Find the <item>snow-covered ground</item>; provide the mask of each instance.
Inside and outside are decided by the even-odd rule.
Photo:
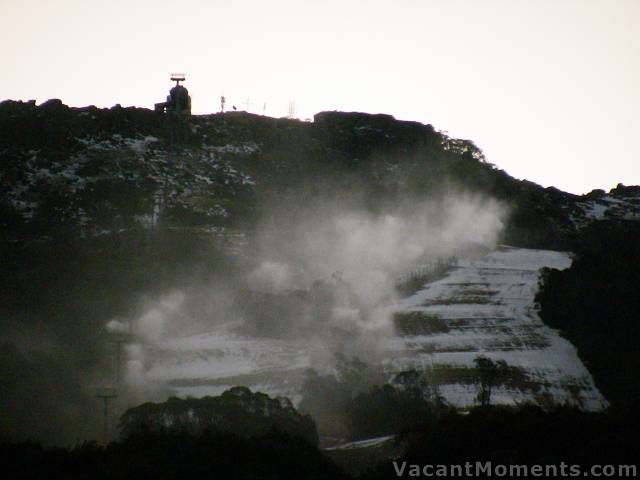
[[[346,443],[326,448],[325,450],[348,450],[366,448],[378,446],[395,438],[395,435],[388,435],[386,436],[378,437]]]
[[[571,265],[571,256],[562,252],[502,247],[479,260],[462,260],[445,278],[430,284],[412,296],[401,301],[398,311],[419,312],[429,319],[438,319],[447,331],[428,335],[405,336],[394,341],[398,351],[388,363],[390,370],[399,371],[414,367],[420,367],[434,372],[437,377],[451,378],[464,377],[465,370],[473,366],[474,359],[480,355],[496,360],[502,360],[519,371],[519,379],[497,389],[493,394],[493,401],[500,403],[553,400],[575,404],[590,410],[602,409],[607,403],[594,385],[592,377],[579,358],[575,347],[541,322],[534,306],[534,298],[538,288],[539,270],[544,267],[563,269]],[[477,393],[476,385],[465,381],[455,382],[447,381],[440,389],[440,393],[451,403],[462,406],[472,404]]]
[[[250,189],[255,185],[255,179],[234,166],[234,160],[241,159],[259,150],[258,145],[252,142],[218,146],[205,144],[198,148],[185,149],[177,153],[168,151],[165,142],[153,136],[124,137],[118,133],[105,138],[74,138],[79,147],[71,152],[63,161],[47,159],[48,153],[36,149],[23,152],[22,175],[8,183],[8,199],[20,215],[28,220],[32,218],[43,200],[52,189],[73,198],[66,206],[68,217],[84,227],[90,226],[96,219],[88,215],[87,211],[95,211],[96,207],[87,193],[102,182],[110,185],[115,182],[140,192],[147,202],[131,202],[131,208],[139,210],[128,212],[143,226],[150,227],[154,224],[151,218],[159,213],[160,207],[179,205],[189,210],[213,219],[229,217],[229,211],[223,206],[225,198]],[[153,195],[148,192],[150,186],[154,186],[156,200],[162,199],[162,204],[149,205]],[[94,233],[98,235],[106,231],[96,226]]]
[[[533,306],[541,267],[566,268],[571,264],[571,255],[561,252],[502,247],[480,258],[460,260],[443,279],[428,284],[411,296],[394,305],[393,311],[402,315],[411,314],[427,327],[433,323],[438,328],[425,328],[426,333],[391,335],[383,342],[382,366],[390,379],[400,372],[414,368],[428,372],[447,401],[461,407],[473,405],[477,391],[477,373],[473,370],[475,358],[481,355],[497,360],[505,360],[515,373],[513,379],[493,390],[493,403],[514,403],[523,401],[573,403],[591,411],[606,407],[606,401],[594,385],[592,377],[579,358],[573,345],[542,323]],[[286,395],[295,402],[300,399],[300,387],[305,371],[320,352],[306,341],[263,339],[243,337],[222,328],[209,333],[162,342],[149,349],[150,367],[147,373],[150,379],[171,386],[179,396],[215,395],[234,385],[245,385],[272,395]]]
[[[617,198],[610,195],[604,195],[596,199],[588,199],[575,203],[582,210],[582,214],[577,216],[572,216],[574,222],[581,227],[595,220],[617,219],[630,220],[640,220],[640,198],[636,195],[629,194],[628,196],[620,196]]]

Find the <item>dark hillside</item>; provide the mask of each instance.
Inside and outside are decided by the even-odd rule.
[[[0,148],[2,193],[0,203],[4,239],[93,235],[155,223],[179,228],[249,226],[274,202],[307,202],[328,197],[337,202],[355,199],[373,209],[457,192],[485,195],[503,202],[512,210],[503,241],[520,245],[554,247],[569,246],[575,237],[576,223],[570,215],[581,215],[575,196],[515,179],[489,163],[472,141],[453,139],[427,125],[396,120],[389,115],[331,112],[317,114],[313,123],[265,117],[239,112],[191,117],[181,125],[151,111],[138,108],[70,108],[53,99],[40,106],[28,103],[6,101],[0,104]]]
[[[544,274],[542,286],[537,298],[541,308],[540,314],[545,323],[560,330],[562,334],[577,346],[579,354],[593,375],[598,386],[615,407],[637,406],[640,401],[640,387],[638,375],[640,368],[640,353],[638,349],[640,338],[640,225],[636,223],[600,222],[592,226],[583,233],[583,244],[570,268],[562,271],[548,269]]]
[[[255,239],[272,225],[289,233],[286,224],[317,209],[391,211],[445,196],[467,196],[475,200],[493,199],[506,208],[501,242],[520,246],[576,250],[586,229],[597,220],[620,220],[623,229],[640,216],[640,189],[620,186],[608,193],[599,190],[580,197],[516,179],[489,163],[472,141],[451,138],[430,125],[396,120],[388,115],[334,112],[317,113],[313,122],[271,118],[239,112],[197,116],[178,121],[143,108],[69,108],[57,99],[40,104],[9,101],[0,102],[0,303],[1,339],[0,404],[8,414],[1,425],[11,440],[37,435],[44,442],[72,443],[76,438],[95,438],[101,427],[95,419],[95,397],[83,387],[94,383],[96,372],[107,371],[104,328],[111,319],[138,317],[147,299],[173,289],[190,291],[185,317],[197,312],[210,319],[212,285],[232,288],[256,256]],[[252,331],[270,335],[287,324],[262,322],[262,318],[280,317],[284,309],[295,311],[300,297],[291,293],[286,304],[281,297],[259,297],[255,303],[261,314]],[[48,411],[65,420],[64,427],[43,421]],[[67,419],[92,417],[94,422],[74,422]],[[625,328],[635,328],[623,313]],[[560,326],[561,320],[549,318],[549,323]],[[283,211],[287,219],[278,222]]]

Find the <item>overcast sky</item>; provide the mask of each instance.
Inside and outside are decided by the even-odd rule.
[[[595,188],[609,189],[619,183],[640,184],[640,160],[637,148],[640,107],[640,0],[180,0],[0,0],[0,56],[4,66],[0,80],[0,98],[43,101],[55,97],[72,106],[123,104],[152,108],[154,102],[163,101],[170,86],[169,72],[186,72],[194,113],[218,112],[220,95],[224,93],[230,105],[257,113],[273,116],[286,116],[290,100],[295,100],[296,116],[303,120],[324,109],[392,114],[397,118],[429,123],[453,136],[471,139],[484,151],[489,161],[515,176],[581,194]]]

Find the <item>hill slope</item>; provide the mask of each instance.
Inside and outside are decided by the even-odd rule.
[[[12,434],[67,441],[97,436],[100,426],[90,385],[110,380],[112,358],[105,326],[139,321],[157,329],[128,348],[130,372],[184,392],[242,383],[269,390],[270,382],[294,398],[318,328],[327,317],[335,345],[353,333],[348,318],[370,321],[376,308],[396,295],[380,295],[375,304],[362,304],[362,296],[410,268],[421,268],[411,236],[433,231],[456,206],[446,199],[463,198],[472,206],[449,233],[436,239],[460,247],[474,235],[474,221],[496,207],[490,249],[499,243],[529,250],[497,250],[475,265],[465,257],[444,278],[394,306],[406,312],[432,315],[398,327],[382,343],[388,376],[410,364],[425,364],[424,350],[444,366],[467,364],[477,353],[506,359],[521,370],[519,391],[501,388],[496,397],[511,401],[542,394],[596,409],[604,403],[572,348],[541,323],[531,308],[538,267],[568,265],[567,255],[539,250],[574,251],[581,246],[583,232],[602,219],[624,223],[640,218],[640,187],[624,187],[578,196],[515,179],[488,162],[472,141],[451,138],[426,124],[398,121],[391,116],[323,111],[311,122],[263,117],[239,112],[191,117],[180,121],[140,108],[70,108],[53,99],[41,105],[9,101],[0,103],[0,270],[5,284],[0,293],[3,344],[2,401]],[[281,264],[265,262],[265,250],[297,261],[313,250],[315,265],[291,262],[289,274],[312,266],[314,276],[283,286],[284,292],[256,291],[254,273],[265,267],[272,280],[279,279]],[[441,388],[450,401],[468,405],[473,391],[468,373],[460,369]],[[421,231],[411,223],[418,217],[392,216],[403,209],[420,211],[425,204],[432,222]],[[358,215],[329,224],[317,221],[324,213],[356,210]],[[338,233],[355,230],[357,243],[339,236],[345,251],[336,256],[335,227]],[[299,331],[280,319],[312,319]],[[518,267],[520,255],[536,257],[536,263]],[[144,388],[141,396],[123,396],[123,403],[146,400]],[[316,240],[328,232],[335,236],[320,246]],[[374,269],[360,268],[373,259]],[[549,365],[550,352],[559,366]],[[52,422],[41,421],[53,411]]]
[[[69,108],[54,99],[38,107],[30,103],[5,101],[0,104],[0,181],[3,189],[0,199],[4,233],[9,239],[63,235],[95,235],[140,226],[159,225],[184,228],[245,227],[265,212],[261,207],[274,201],[306,201],[355,190],[373,209],[408,198],[423,198],[458,190],[486,195],[508,204],[511,210],[504,241],[511,244],[539,247],[569,247],[579,230],[597,218],[639,216],[640,209],[639,189],[620,187],[607,194],[596,190],[583,198],[515,179],[487,162],[471,141],[452,139],[428,125],[399,121],[388,115],[330,112],[317,114],[313,123],[236,113],[194,116],[181,123],[142,108]]]

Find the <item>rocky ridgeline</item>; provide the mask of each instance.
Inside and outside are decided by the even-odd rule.
[[[36,107],[35,102],[0,102],[0,210],[5,238],[12,241],[28,238],[55,238],[60,235],[95,236],[136,228],[170,227],[214,232],[250,224],[263,213],[262,206],[275,199],[282,201],[326,195],[333,191],[361,190],[371,204],[383,205],[407,198],[428,198],[450,188],[493,197],[510,205],[510,217],[504,241],[517,245],[567,248],[585,226],[599,219],[630,220],[640,219],[640,187],[619,186],[608,193],[597,190],[581,197],[513,178],[487,161],[471,141],[450,138],[429,125],[395,120],[392,116],[322,111],[310,122],[271,118],[240,112],[195,116],[179,122],[147,109],[116,106],[106,110],[93,107],[69,108],[59,100],[49,100]]]

